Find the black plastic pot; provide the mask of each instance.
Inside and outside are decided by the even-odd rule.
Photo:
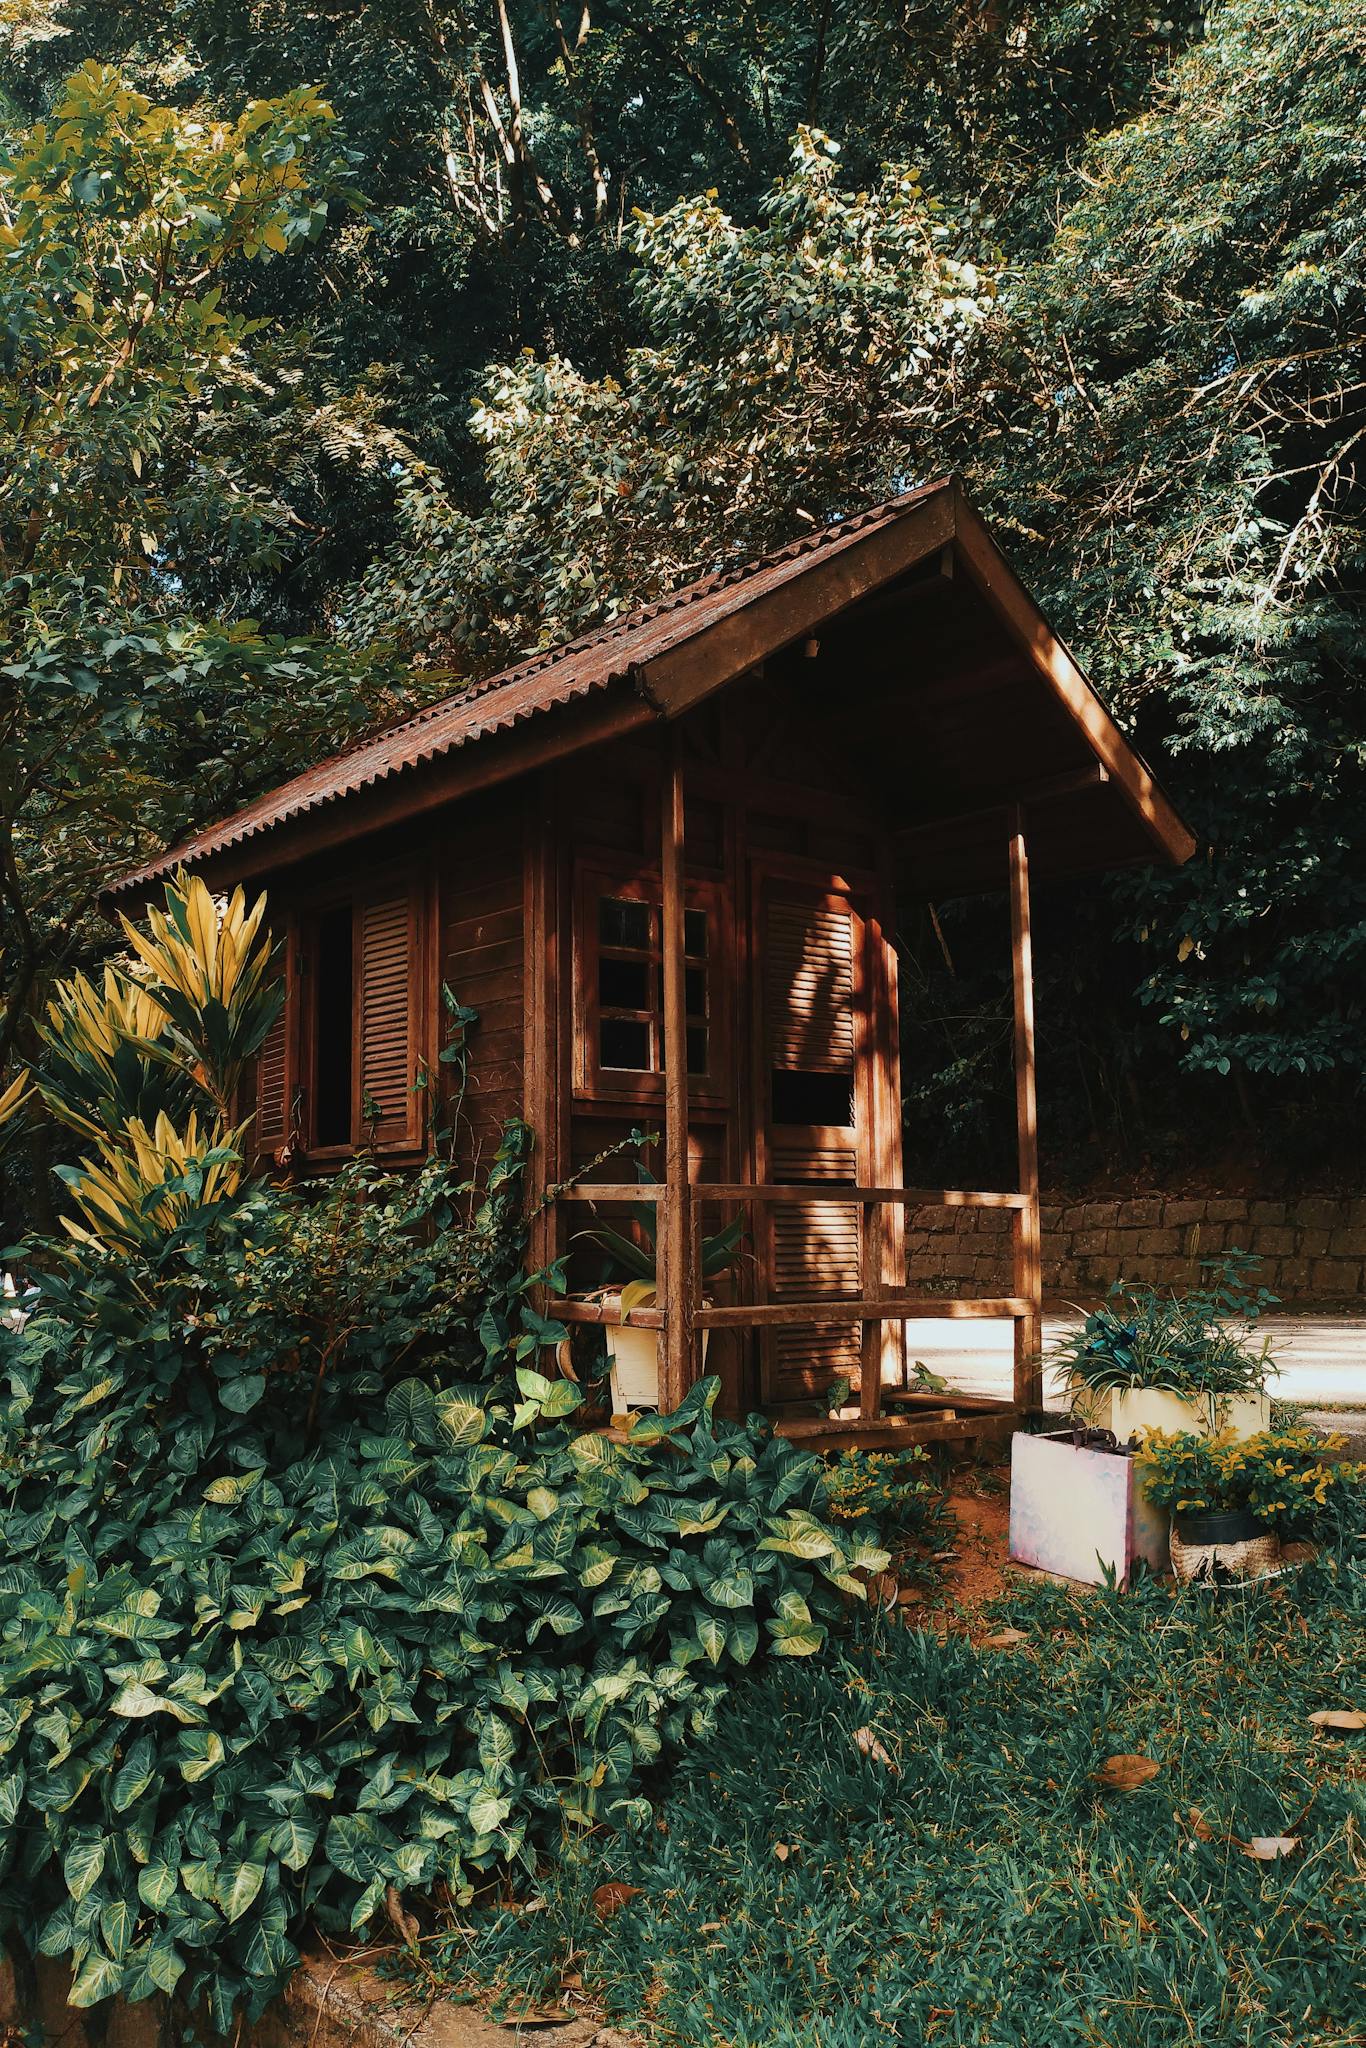
[[[1250,1541],[1267,1534],[1265,1527],[1247,1510],[1186,1512],[1173,1515],[1174,1525],[1182,1543],[1201,1546],[1228,1545]]]

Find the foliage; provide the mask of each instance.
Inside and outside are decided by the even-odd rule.
[[[1264,1288],[1252,1288],[1248,1271],[1258,1263],[1254,1257],[1236,1251],[1203,1263],[1210,1277],[1203,1286],[1181,1293],[1120,1281],[1113,1285],[1103,1306],[1087,1314],[1080,1329],[1066,1333],[1049,1356],[1063,1382],[1100,1392],[1142,1387],[1184,1395],[1228,1396],[1263,1392],[1274,1370],[1268,1339],[1255,1349],[1248,1326],[1277,1299]]]
[[[580,1398],[570,1386],[522,1369],[518,1413],[478,1384],[351,1378],[346,1403],[372,1420],[343,1424],[333,1411],[317,1446],[297,1452],[299,1419],[284,1401],[256,1402],[244,1423],[231,1398],[246,1382],[191,1382],[178,1404],[145,1376],[133,1345],[101,1357],[98,1339],[65,1359],[51,1321],[40,1316],[13,1350],[5,1461],[17,1477],[3,1515],[4,1918],[33,1946],[73,1959],[76,2003],[181,1984],[225,2028],[237,1997],[255,2011],[279,1986],[307,1914],[336,1930],[364,1926],[390,1886],[469,1893],[482,1873],[508,1862],[526,1867],[591,1825],[644,1826],[643,1768],[709,1729],[731,1672],[760,1651],[804,1657],[822,1644],[835,1586],[860,1591],[849,1571],[883,1556],[834,1536],[818,1517],[820,1465],[782,1443],[710,1421],[711,1383],[681,1412],[617,1445],[562,1420]]]
[[[1272,1527],[1303,1528],[1320,1524],[1343,1497],[1366,1498],[1366,1464],[1326,1462],[1330,1454],[1346,1448],[1347,1438],[1303,1428],[1272,1429],[1241,1439],[1231,1431],[1176,1433],[1145,1431],[1139,1446],[1144,1492],[1155,1505],[1180,1513],[1243,1509]]]
[[[826,1483],[831,1515],[837,1520],[855,1522],[867,1520],[883,1530],[917,1530],[926,1520],[941,1490],[924,1468],[931,1464],[930,1453],[921,1445],[901,1451],[845,1450],[830,1462]]]
[[[936,444],[972,360],[966,348],[992,303],[990,285],[973,260],[982,236],[950,220],[911,166],[889,166],[868,193],[843,190],[830,138],[802,129],[794,142],[789,173],[772,188],[752,226],[733,219],[714,196],[681,201],[662,215],[642,215],[634,232],[636,314],[648,337],[613,374],[594,380],[561,358],[521,360],[490,371],[473,426],[486,451],[487,508],[471,518],[431,471],[415,466],[400,486],[405,540],[370,569],[350,610],[351,630],[369,639],[383,620],[416,645],[453,637],[480,662],[553,640],[661,594],[710,557],[747,555],[892,489],[893,468],[912,475],[940,466]]]
[[[54,1102],[100,1151],[67,1176],[88,1224],[41,1275],[42,1302],[21,1328],[0,1335],[0,1934],[72,1962],[72,2004],[179,1989],[226,2033],[239,2006],[253,2016],[282,1985],[306,1922],[355,1931],[408,1888],[466,1901],[490,1873],[528,1871],[591,1828],[647,1825],[646,1767],[708,1732],[731,1675],[758,1655],[809,1657],[887,1553],[827,1525],[820,1462],[755,1425],[717,1424],[714,1380],[699,1385],[673,1416],[641,1418],[625,1442],[575,1425],[580,1393],[534,1364],[566,1331],[536,1308],[524,1253],[519,1179],[528,1133],[512,1126],[482,1190],[437,1157],[406,1180],[359,1160],[318,1189],[241,1181],[243,1132],[225,1127],[238,1079],[275,1013],[262,904],[214,903],[200,883],[176,883],[132,940],[136,970],[111,970],[106,993],[74,986],[53,1006]],[[138,1113],[164,1069],[174,1102],[149,1131]]]
[[[1125,1597],[1022,1583],[982,1626],[989,1635],[1013,1624],[1025,1639],[1009,1649],[878,1618],[812,1668],[770,1667],[722,1708],[716,1734],[676,1769],[657,1832],[641,1838],[605,1838],[543,1880],[544,1911],[518,1915],[491,1905],[422,1953],[450,1984],[574,2011],[599,2010],[650,2045],[722,2039],[738,2048],[860,2048],[882,2038],[993,2048],[1045,2041],[1067,2048],[1341,2048],[1360,2024],[1359,1958],[1366,1935],[1358,1859],[1366,1807],[1360,1735],[1326,1740],[1306,1719],[1318,1707],[1366,1707],[1361,1651],[1366,1604],[1360,1545],[1346,1529],[1317,1565],[1269,1591],[1221,1604],[1150,1580]],[[1093,1775],[1113,1752],[1148,1753],[1162,1769],[1133,1795],[1103,1792]],[[594,1889],[614,1881],[641,1889],[607,1919],[593,1909]],[[1240,1847],[1258,1837],[1299,1839],[1285,1858],[1263,1862]],[[872,1729],[892,1767],[855,1739]]]
[[[266,633],[218,603],[202,618],[186,603],[186,579],[233,560],[244,576],[269,577],[280,562],[279,538],[293,523],[282,454],[310,440],[287,347],[234,302],[233,278],[252,268],[293,258],[350,199],[347,164],[328,104],[303,85],[227,119],[157,105],[110,67],[90,62],[64,82],[47,117],[0,148],[0,322],[8,338],[0,358],[0,661],[7,682],[0,722],[0,1076],[17,1055],[32,1055],[49,984],[90,945],[89,913],[112,869],[184,828],[192,805],[221,809],[370,717],[384,700],[383,663]]]

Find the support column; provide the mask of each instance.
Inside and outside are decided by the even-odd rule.
[[[1019,1190],[1028,1199],[1025,1207],[1014,1212],[1013,1292],[1030,1303],[1030,1313],[1014,1323],[1014,1399],[1020,1409],[1034,1412],[1043,1406],[1042,1361],[1042,1281],[1035,1053],[1035,1031],[1028,856],[1023,811],[1017,806],[1012,814],[1009,857],[1014,1013],[1014,1054]]]
[[[662,925],[665,1106],[665,1192],[659,1207],[658,1236],[660,1302],[665,1314],[660,1376],[660,1409],[667,1412],[677,1408],[693,1383],[695,1276],[693,1272],[689,1148],[685,970],[684,807],[682,734],[678,722],[667,726],[661,828]]]

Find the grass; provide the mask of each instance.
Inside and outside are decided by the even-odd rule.
[[[1024,1643],[996,1649],[871,1617],[817,1663],[774,1664],[736,1692],[715,1735],[672,1776],[646,1834],[592,1837],[544,1881],[534,1911],[488,1910],[423,1948],[442,1980],[461,1993],[592,2007],[661,2048],[870,2048],[878,2042],[951,2048],[1343,2048],[1366,2042],[1366,1733],[1330,1738],[1306,1721],[1316,1707],[1366,1706],[1366,1577],[1360,1540],[1345,1536],[1335,1552],[1274,1589],[1219,1599],[1149,1584],[1129,1596],[1079,1595],[1036,1582],[1011,1595],[984,1627],[1024,1630]],[[1092,1775],[1109,1755],[1133,1752],[1157,1759],[1159,1775],[1132,1793],[1105,1792]],[[1253,1861],[1236,1842],[1295,1834],[1300,1847],[1274,1864]],[[605,1918],[593,1907],[594,1889],[612,1880],[641,1890]],[[859,1748],[858,1730],[872,1730],[890,1763]]]

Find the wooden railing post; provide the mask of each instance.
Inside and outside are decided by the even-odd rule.
[[[1042,1408],[1042,1281],[1035,1050],[1035,1030],[1028,857],[1023,811],[1017,807],[1012,814],[1009,855],[1014,1014],[1014,1052],[1019,1188],[1027,1203],[1014,1213],[1013,1256],[1013,1292],[1029,1303],[1029,1312],[1014,1322],[1014,1390],[1017,1407],[1030,1412]]]
[[[867,1200],[860,1210],[861,1282],[864,1297],[875,1304],[884,1291],[884,1258],[885,1236],[882,1204]],[[882,1414],[882,1358],[884,1323],[871,1317],[863,1321],[860,1388],[860,1414],[864,1419],[875,1420]]]
[[[685,969],[684,805],[682,731],[676,721],[667,728],[661,828],[663,999],[665,1099],[665,1189],[658,1225],[660,1303],[666,1313],[660,1375],[660,1409],[667,1412],[679,1406],[692,1383],[696,1278],[693,1268],[692,1202],[690,1193]]]

